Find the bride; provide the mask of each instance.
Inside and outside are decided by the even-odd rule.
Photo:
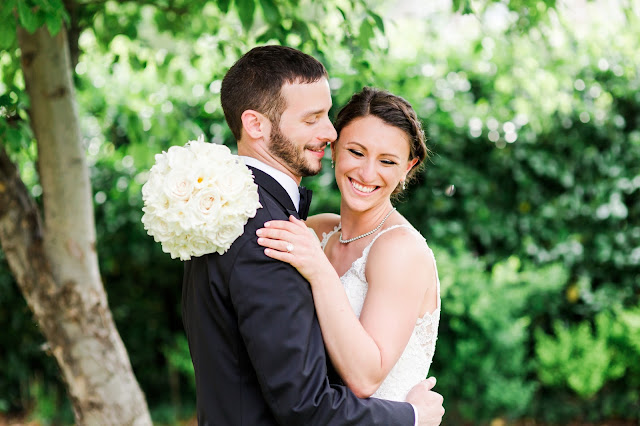
[[[440,315],[440,290],[434,255],[421,235],[392,205],[392,197],[403,190],[428,153],[420,123],[411,105],[402,98],[374,88],[366,88],[355,94],[338,115],[335,125],[339,137],[332,145],[332,165],[341,195],[340,215],[321,214],[308,218],[306,223],[293,217],[288,221],[270,221],[259,232],[258,243],[264,247],[267,256],[290,263],[309,281],[325,344],[333,364],[346,385],[359,397],[373,397],[403,401],[411,388],[427,376],[434,352]],[[308,227],[323,237],[321,242],[309,232]]]

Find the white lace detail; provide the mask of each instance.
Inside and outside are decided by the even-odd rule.
[[[404,351],[380,387],[372,397],[390,400],[403,401],[411,388],[422,380],[426,378],[434,355],[441,309],[440,302],[440,284],[436,268],[437,300],[437,307],[433,313],[426,313],[422,318],[418,318],[410,339]],[[384,233],[399,227],[404,227],[412,231],[427,247],[435,264],[435,256],[420,233],[409,225],[394,225],[380,232],[365,248],[361,256],[355,260],[347,272],[340,278],[354,312],[359,318],[368,290],[368,285],[365,274],[367,257],[374,242]],[[322,246],[323,250],[331,236],[339,230],[341,226],[336,226],[332,232],[323,233]]]

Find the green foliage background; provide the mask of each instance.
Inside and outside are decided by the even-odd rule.
[[[113,2],[62,5],[60,1],[10,0],[0,8],[0,18],[14,19],[6,11],[15,6],[19,23],[28,29],[65,22],[80,34],[75,72],[78,105],[93,184],[101,270],[111,309],[157,423],[172,423],[193,413],[195,387],[180,317],[181,262],[169,259],[142,229],[140,190],[156,153],[201,135],[216,143],[234,144],[219,105],[220,80],[229,66],[247,49],[261,43],[285,43],[318,57],[330,71],[335,110],[364,85],[383,87],[410,100],[423,120],[434,155],[417,182],[399,202],[399,210],[422,232],[436,253],[442,285],[443,314],[432,372],[438,379],[437,390],[445,396],[446,424],[487,423],[496,418],[563,424],[569,422],[640,421],[640,309],[640,100],[639,7],[603,8],[602,3],[585,3],[581,11],[551,2],[453,2],[454,11],[473,11],[470,15],[454,14],[449,6],[411,17],[392,14],[388,2],[238,0],[157,2],[155,6]],[[26,412],[46,423],[69,423],[72,417],[56,367],[0,252],[0,363],[4,368],[0,383],[0,412]],[[29,129],[28,106],[12,27],[3,25],[0,40],[0,134],[37,201],[42,197],[36,169],[37,152]],[[340,199],[328,166],[321,174],[304,182],[315,190],[314,212],[337,211]]]

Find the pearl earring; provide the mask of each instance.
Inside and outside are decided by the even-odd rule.
[[[402,189],[404,190],[406,189],[405,180],[402,180]]]
[[[334,166],[334,161],[335,160],[331,159],[331,167],[333,170]]]

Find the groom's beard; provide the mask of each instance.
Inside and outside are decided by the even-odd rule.
[[[271,136],[268,150],[275,156],[279,158],[298,176],[302,177],[315,175],[319,173],[321,169],[321,162],[316,167],[305,158],[304,153],[305,148],[299,148],[288,138],[281,132],[279,126],[276,126]]]

